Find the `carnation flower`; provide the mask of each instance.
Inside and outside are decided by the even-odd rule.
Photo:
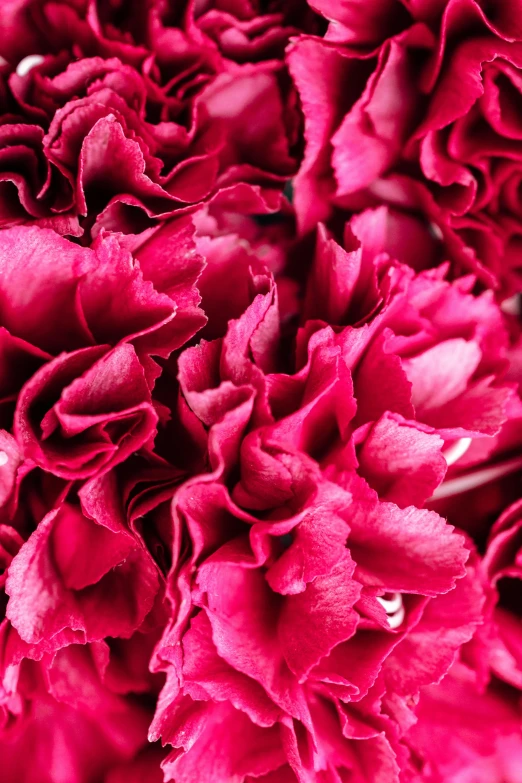
[[[450,465],[444,481],[435,491],[429,503],[430,507],[468,532],[483,551],[486,547],[493,523],[509,504],[519,499],[519,472],[522,466],[519,450],[522,421],[521,393],[520,337],[517,315],[504,318],[510,332],[507,354],[510,363],[504,378],[519,392],[509,400],[507,411],[508,416],[497,435],[486,439],[473,439],[461,441],[462,453]]]
[[[387,0],[380,2],[345,4],[315,2],[311,4],[329,21],[325,39],[299,37],[288,51],[289,66],[301,96],[306,122],[307,151],[296,181],[296,205],[303,229],[310,229],[318,219],[325,219],[334,208],[361,209],[361,205],[384,202],[425,215],[459,269],[475,272],[486,284],[499,287],[501,297],[520,289],[520,135],[515,107],[519,99],[522,31],[518,6],[501,0],[490,7],[474,0],[451,2],[406,2]]]
[[[6,388],[2,402],[7,415],[15,399],[14,429],[27,457],[48,471],[65,478],[83,478],[120,461],[147,444],[154,434],[159,415],[151,400],[151,389],[160,369],[153,357],[166,357],[187,340],[205,320],[197,305],[197,293],[191,287],[199,272],[197,262],[192,276],[187,268],[179,291],[174,259],[172,270],[141,267],[112,237],[102,235],[91,249],[81,248],[57,236],[54,232],[36,229],[14,229],[0,233],[0,263],[2,267],[0,291],[3,352],[6,358]],[[68,325],[65,331],[54,316],[58,308]]]
[[[411,725],[402,712],[421,689],[441,678],[482,620],[486,586],[468,561],[469,547],[437,514],[419,508],[434,491],[464,440],[490,438],[500,430],[515,392],[513,383],[503,381],[508,340],[501,314],[490,293],[471,295],[472,280],[444,281],[445,268],[416,275],[372,244],[386,211],[364,213],[346,229],[345,250],[321,229],[301,309],[294,368],[284,353],[277,304],[277,284],[254,256],[235,255],[236,276],[241,263],[245,280],[234,287],[246,297],[243,313],[237,317],[238,299],[230,299],[233,317],[224,336],[185,350],[180,357],[180,390],[194,417],[205,429],[207,474],[192,479],[174,495],[174,524],[189,531],[189,549],[178,551],[168,590],[175,613],[156,652],[156,666],[169,674],[150,735],[175,747],[163,764],[167,780],[190,781],[197,772],[223,781],[272,775],[283,780],[323,774],[359,774],[362,780],[396,780],[412,751],[405,734]],[[208,288],[201,305],[212,312],[213,289]],[[205,291],[205,275],[214,276],[211,257],[199,283]],[[229,743],[239,732],[245,738],[240,747]]]
[[[459,461],[451,466],[445,481],[439,486],[429,504],[451,520],[456,520],[471,533],[483,553],[482,559],[475,550],[466,568],[474,567],[485,596],[483,623],[478,626],[471,640],[460,648],[458,660],[440,685],[423,687],[415,713],[415,723],[404,738],[412,753],[410,759],[412,780],[437,780],[516,781],[522,757],[522,745],[520,733],[520,692],[521,686],[519,645],[520,625],[519,577],[517,570],[520,505],[518,500],[504,510],[506,500],[519,497],[521,459],[515,448],[519,441],[520,415],[519,401],[516,397],[511,406],[513,417],[507,420],[498,436],[492,439],[486,452],[480,442],[473,440]],[[512,361],[509,372],[513,380],[520,382],[518,325],[514,323],[511,353]],[[451,724],[450,715],[454,717],[458,730]]]
[[[67,49],[89,56],[117,57],[134,66],[142,64],[152,52],[158,57],[161,67],[168,68],[182,63],[187,66],[200,60],[212,63],[223,57],[234,62],[255,61],[281,57],[290,34],[304,28],[313,30],[316,17],[303,0],[295,0],[285,3],[272,1],[268,9],[256,1],[206,0],[197,4],[183,2],[175,7],[167,0],[154,0],[145,4],[126,0],[107,3],[102,0],[22,0],[11,4],[6,11],[6,26],[8,33],[3,41],[1,54],[9,61],[19,60],[32,53],[57,52]]]
[[[94,3],[16,3],[6,21],[12,32],[0,52],[7,60],[2,71],[5,92],[0,140],[1,226],[33,221],[66,234],[99,233],[101,227],[134,234],[215,194],[218,189],[246,183],[263,190],[271,209],[277,204],[286,179],[297,170],[294,152],[298,122],[294,92],[281,59],[291,30],[281,12],[254,19],[252,9],[236,18],[222,8],[195,15],[191,6],[174,21],[161,3],[152,4],[145,10],[129,9],[128,30]]]
[[[149,493],[140,505],[148,476],[152,487],[170,487],[180,481],[180,473],[151,451],[154,434],[166,410],[151,396],[164,359],[181,347],[205,321],[194,284],[201,270],[201,259],[192,249],[191,228],[183,223],[169,227],[164,243],[187,251],[156,268],[144,250],[141,264],[112,236],[101,233],[92,248],[82,248],[51,231],[37,228],[14,228],[0,233],[2,356],[3,366],[2,423],[14,432],[0,431],[1,516],[0,533],[2,616],[0,626],[2,731],[1,742],[5,781],[69,779],[89,783],[133,760],[145,744],[151,707],[126,694],[158,694],[158,680],[148,672],[148,663],[165,618],[162,609],[163,573],[153,554],[155,544],[152,529],[141,537],[131,514],[118,516],[108,483],[103,503],[97,501],[95,485],[73,483],[81,479],[96,479],[123,462],[128,463],[126,487],[138,487],[129,503],[139,517],[156,506]],[[26,762],[30,751],[35,762]]]
[[[522,743],[520,733],[520,690],[522,686],[520,663],[520,604],[516,597],[519,591],[516,561],[518,553],[517,540],[519,528],[520,503],[516,503],[504,512],[493,527],[483,561],[473,554],[473,561],[485,590],[486,599],[484,624],[478,626],[472,639],[461,648],[458,660],[441,683],[422,688],[415,712],[415,721],[405,736],[404,742],[409,746],[411,753],[408,771],[412,780],[441,780],[516,781],[522,757]]]

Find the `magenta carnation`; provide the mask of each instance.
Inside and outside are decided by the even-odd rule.
[[[423,215],[459,270],[472,271],[483,281],[508,295],[521,288],[521,229],[520,178],[521,136],[517,108],[520,98],[522,58],[522,27],[519,3],[500,0],[492,5],[474,0],[381,0],[363,3],[342,3],[317,1],[311,4],[329,23],[324,38],[306,36],[295,40],[288,52],[288,63],[301,96],[306,124],[307,151],[296,181],[296,206],[302,228],[307,230],[339,208],[358,211],[363,206],[386,202],[401,212]]]
[[[294,17],[307,26],[308,11],[273,12],[258,18],[249,3],[197,10],[190,3],[176,15],[163,3],[145,3],[143,9],[110,9],[111,3],[8,2],[4,24],[9,32],[0,46],[0,54],[6,61],[1,70],[2,90],[0,148],[0,226],[32,221],[67,235],[97,234],[102,227],[133,234],[222,191],[233,197],[236,187],[252,184],[266,208],[275,208],[286,179],[298,170],[295,151],[299,121],[295,93],[282,60]]]
[[[520,783],[522,764],[522,421],[521,228],[518,106],[522,63],[522,3],[469,0],[255,1],[10,0],[3,5],[0,50],[0,761],[1,783]]]
[[[486,590],[474,567],[463,568],[470,554],[468,544],[436,514],[421,507],[436,489],[463,442],[492,438],[507,420],[515,385],[503,380],[508,342],[500,311],[489,294],[470,295],[472,279],[446,283],[443,269],[417,275],[370,244],[387,212],[367,212],[346,228],[346,251],[321,229],[300,313],[295,358],[289,361],[277,308],[277,283],[250,258],[243,260],[245,302],[243,315],[231,321],[224,336],[186,350],[180,357],[180,390],[202,431],[207,474],[191,480],[176,493],[173,504],[174,524],[187,526],[190,544],[186,565],[182,553],[166,585],[177,615],[156,651],[157,666],[169,673],[151,733],[176,748],[164,763],[167,780],[190,781],[199,769],[223,782],[238,776],[304,780],[311,775],[359,774],[361,780],[399,780],[399,767],[413,764],[403,709],[428,684],[439,680],[482,619]],[[229,748],[218,771],[208,742],[224,744],[226,737],[240,732],[250,740]],[[210,291],[201,304],[212,310]]]

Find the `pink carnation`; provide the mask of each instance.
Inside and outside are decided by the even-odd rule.
[[[473,280],[446,283],[443,269],[417,276],[369,243],[387,214],[368,212],[346,229],[346,251],[321,230],[304,298],[293,363],[286,356],[277,306],[277,285],[255,259],[236,254],[236,264],[243,264],[245,283],[236,282],[236,291],[245,291],[244,313],[230,322],[225,335],[186,350],[180,358],[180,388],[194,418],[200,422],[208,474],[191,480],[175,494],[173,506],[175,525],[188,527],[190,545],[186,556],[181,549],[167,589],[176,614],[156,652],[156,667],[169,673],[150,736],[175,746],[164,764],[166,779],[190,781],[197,771],[223,781],[270,775],[282,780],[347,771],[372,780],[398,780],[399,767],[410,755],[404,711],[420,689],[443,677],[460,647],[471,638],[483,615],[486,589],[474,568],[463,569],[470,553],[464,541],[437,514],[419,509],[443,479],[451,455],[465,438],[491,438],[499,431],[515,393],[514,385],[503,381],[508,338],[491,294],[470,295]],[[228,748],[218,769],[208,742]],[[240,747],[223,745],[238,732],[247,737]],[[210,288],[201,305],[212,311]],[[440,640],[433,651],[433,633]]]
[[[0,227],[31,221],[69,235],[98,234],[102,227],[127,233],[138,232],[175,213],[189,210],[221,189],[234,194],[237,186],[247,184],[262,193],[271,210],[278,204],[286,178],[295,173],[298,118],[295,93],[282,61],[288,37],[297,30],[289,24],[294,16],[306,25],[306,17],[288,9],[289,22],[282,11],[257,18],[247,2],[244,8],[209,7],[197,10],[190,4],[174,19],[163,3],[149,3],[141,10],[136,7],[123,22],[115,9],[102,8],[108,3],[28,2],[8,3],[4,23],[7,33],[0,47],[5,62],[1,68],[0,191]]]
[[[516,111],[520,88],[522,32],[519,4],[500,0],[491,6],[472,0],[386,0],[347,4],[318,0],[310,4],[329,22],[325,37],[299,37],[288,50],[288,64],[300,93],[305,117],[306,154],[296,181],[296,206],[302,228],[307,230],[339,208],[358,211],[363,206],[385,202],[411,214],[422,214],[460,270],[475,272],[489,286],[498,287],[503,296],[520,289],[521,250],[520,159],[520,129]]]

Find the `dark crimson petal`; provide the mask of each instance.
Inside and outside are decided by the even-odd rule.
[[[64,354],[44,366],[24,387],[18,401],[15,425],[17,436],[27,454],[45,469],[66,478],[86,477],[120,462],[149,441],[156,431],[157,415],[150,401],[150,393],[142,367],[132,346],[123,345],[108,352],[102,347],[91,348],[71,354]]]

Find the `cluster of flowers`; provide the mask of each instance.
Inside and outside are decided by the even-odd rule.
[[[3,0],[0,15],[0,753],[3,783],[521,783],[522,764],[522,142],[522,0],[179,0]]]

